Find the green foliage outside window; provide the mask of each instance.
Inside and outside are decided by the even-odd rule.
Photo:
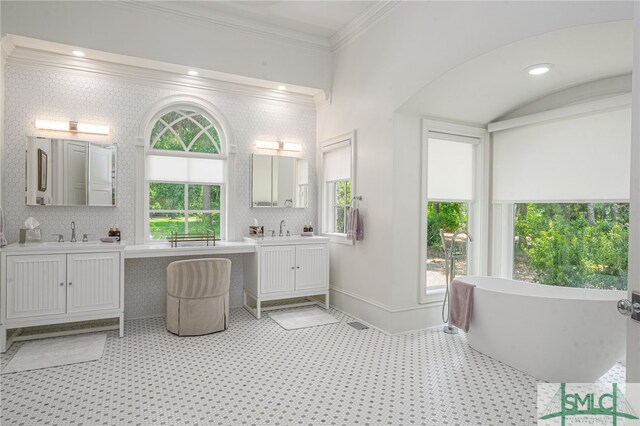
[[[149,183],[149,215],[150,233],[152,239],[166,239],[172,231],[180,233],[201,234],[215,232],[216,236],[220,236],[220,221],[221,187],[217,185],[178,184],[168,183]],[[185,190],[188,186],[187,198],[188,213],[185,217]],[[213,210],[217,212],[202,212]],[[178,210],[172,212],[166,210]]]
[[[627,289],[627,283],[629,220],[629,205],[625,203],[556,204],[526,203],[515,205],[514,278],[546,284],[573,287],[590,287],[608,289]]]
[[[335,187],[335,228],[334,232],[339,233],[346,233],[347,231],[346,227],[350,211],[351,191],[351,181],[338,181],[334,183]]]
[[[467,228],[468,214],[468,204],[460,202],[429,202],[427,209],[427,240],[428,247],[438,250],[442,249],[441,248],[440,228],[449,234],[459,230]]]

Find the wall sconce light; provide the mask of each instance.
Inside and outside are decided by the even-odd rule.
[[[271,141],[261,141],[257,140],[256,143],[256,148],[261,149],[268,149],[282,151],[286,151],[301,152],[302,148],[301,144],[295,143],[290,143],[279,141],[275,142]]]
[[[56,121],[36,119],[35,122],[35,127],[44,130],[65,131],[75,133],[86,133],[104,135],[108,135],[110,130],[108,126],[97,125],[81,123],[74,121],[64,122],[66,121]]]

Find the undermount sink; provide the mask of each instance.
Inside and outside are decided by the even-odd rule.
[[[56,247],[66,248],[73,247],[78,247],[97,246],[103,243],[99,241],[91,241],[83,242],[79,241],[77,242],[47,242],[28,244],[30,246],[39,247],[37,246]]]
[[[293,235],[289,236],[270,236],[258,237],[254,236],[244,237],[248,240],[256,243],[257,244],[271,244],[291,242],[291,243],[306,242],[316,242],[322,240],[327,240],[327,238],[318,236],[310,236]]]

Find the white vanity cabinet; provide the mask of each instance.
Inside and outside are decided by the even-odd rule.
[[[7,330],[13,329],[17,330],[9,341],[9,346],[13,341],[26,340],[26,336],[19,336],[21,328],[35,326],[112,318],[118,318],[120,334],[123,335],[123,246],[111,244],[95,244],[90,246],[79,243],[64,243],[59,245],[51,244],[34,245],[23,247],[17,245],[9,246],[1,251],[2,269],[0,291],[0,352],[5,352],[7,348]]]
[[[321,304],[310,296],[322,296],[324,300],[323,306],[328,309],[329,305],[329,264],[328,239],[323,237],[283,237],[279,238],[257,240],[247,239],[247,241],[254,241],[257,247],[256,252],[253,256],[245,258],[244,265],[244,307],[259,319],[263,310],[271,309],[271,307],[262,307],[263,302],[276,300],[304,298],[306,300],[284,306],[299,306],[311,304]],[[284,307],[279,304],[277,308]]]

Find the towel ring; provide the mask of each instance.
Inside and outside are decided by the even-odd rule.
[[[351,200],[350,204],[353,206],[354,202],[355,201],[356,201],[355,205],[356,207],[358,206],[360,201],[362,201],[363,197],[361,196],[354,196]]]

